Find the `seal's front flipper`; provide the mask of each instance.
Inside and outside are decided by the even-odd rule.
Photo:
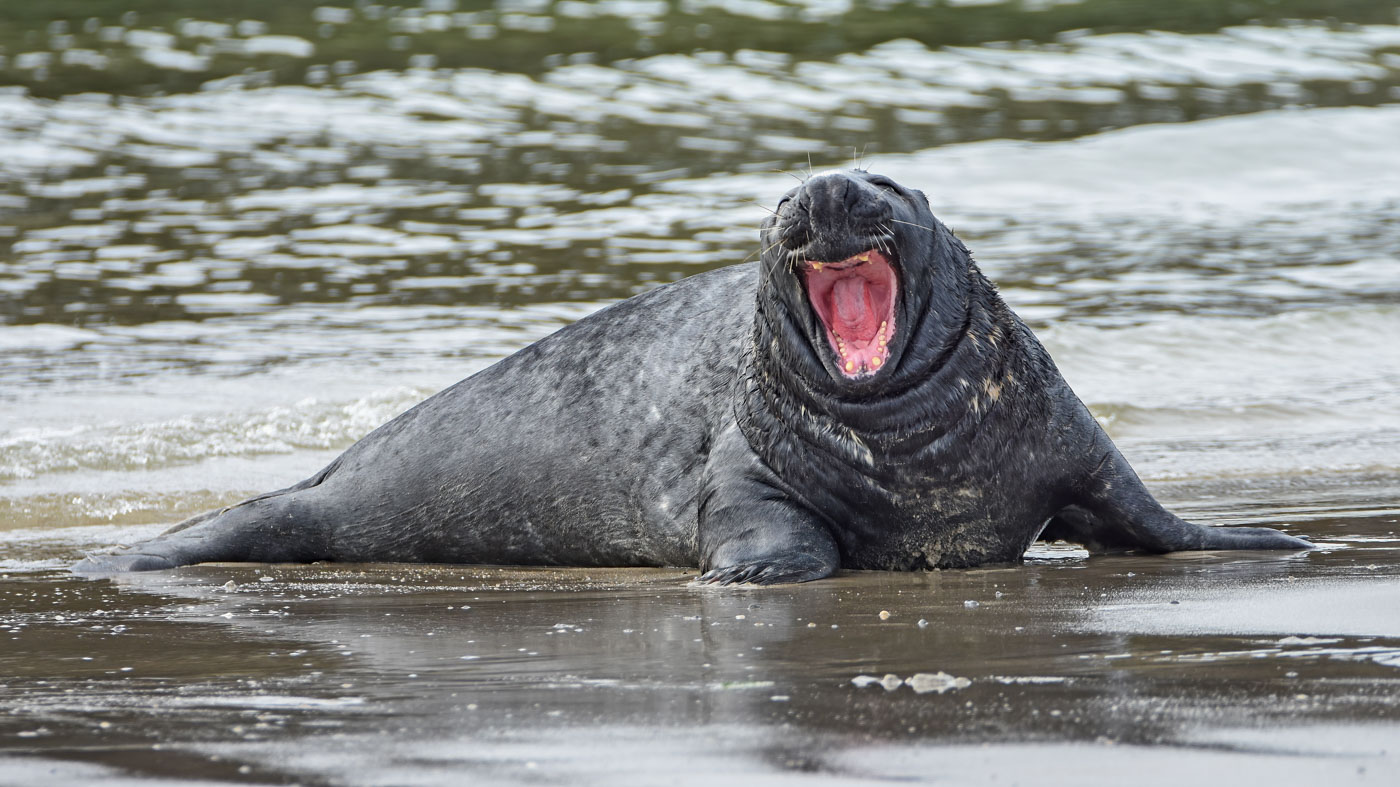
[[[745,583],[759,585],[789,584],[809,581],[828,577],[836,570],[837,564],[816,556],[801,554],[783,554],[767,559],[710,569],[696,579],[696,583],[724,585]]]
[[[739,583],[765,585],[804,582],[831,576],[840,566],[839,554],[833,538],[814,516],[800,508],[777,489],[753,478],[732,478],[719,486],[706,489],[702,496],[699,530],[702,575],[696,581],[725,585]]]
[[[702,574],[696,582],[725,585],[739,583],[766,585],[803,582],[831,576],[841,565],[836,542],[817,518],[787,493],[775,475],[754,456],[738,429],[732,427],[719,437],[707,464],[701,487],[698,537]]]
[[[834,541],[826,531],[789,503],[776,500],[753,500],[752,504],[714,509],[700,520],[701,574],[697,583],[726,585],[740,583],[763,585],[805,582],[831,576],[839,567],[839,555]]]
[[[1185,521],[1165,510],[1152,496],[1122,456],[1104,435],[1102,439],[1106,452],[1096,470],[1077,485],[1075,502],[1052,518],[1042,533],[1044,539],[1060,538],[1082,544],[1092,552],[1137,549],[1160,553],[1190,550],[1300,550],[1313,548],[1309,542],[1269,528],[1247,527],[1209,527]]]
[[[1304,539],[1295,537],[1274,529],[1258,527],[1211,527],[1195,525],[1203,531],[1204,544],[1199,549],[1246,550],[1302,550],[1313,549],[1315,545]]]
[[[309,562],[327,557],[323,530],[313,525],[303,513],[310,508],[299,500],[296,492],[288,490],[254,498],[221,511],[195,517],[148,541],[115,554],[90,556],[73,566],[72,571],[83,576],[165,569],[206,562]]]
[[[1138,548],[1142,545],[1128,537],[1126,529],[1110,526],[1096,517],[1086,509],[1076,505],[1070,505],[1051,518],[1039,535],[1039,539],[1048,542],[1061,540],[1081,545],[1091,553],[1123,552]]]

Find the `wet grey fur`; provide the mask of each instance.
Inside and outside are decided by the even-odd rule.
[[[761,262],[701,274],[611,306],[554,334],[430,398],[371,433],[306,482],[189,520],[157,538],[115,555],[89,557],[74,568],[83,573],[157,569],[208,561],[389,561],[580,566],[696,566],[706,582],[794,583],[828,576],[839,568],[908,570],[1014,562],[1043,532],[1099,550],[1302,549],[1307,543],[1269,528],[1208,528],[1182,521],[1159,506],[1055,368],[1048,354],[980,273],[963,244],[932,216],[923,194],[861,170],[811,178],[785,196],[763,227]],[[836,261],[873,248],[888,252],[899,275],[895,336],[880,372],[853,381],[842,376],[796,269],[805,260]]]

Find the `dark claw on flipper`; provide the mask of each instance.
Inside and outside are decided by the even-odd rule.
[[[754,562],[714,569],[706,572],[695,580],[695,584],[711,584],[725,586],[733,584],[770,585],[800,583],[830,576],[836,568],[816,559],[806,558],[783,562]]]
[[[747,564],[708,571],[696,581],[702,584],[714,584],[724,586],[732,584],[750,582],[760,569],[760,565],[752,564]]]

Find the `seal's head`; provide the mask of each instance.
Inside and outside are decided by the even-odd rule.
[[[818,362],[833,381],[857,384],[891,377],[927,304],[926,294],[940,267],[939,228],[922,193],[899,185],[886,177],[857,169],[811,177],[785,195],[763,226],[765,287],[783,306],[792,333],[810,348],[809,360]]]

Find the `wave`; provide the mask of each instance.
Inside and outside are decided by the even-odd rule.
[[[1259,318],[1164,317],[1146,325],[1115,327],[1060,323],[1040,334],[1071,385],[1117,441],[1140,448],[1172,444],[1189,465],[1216,466],[1201,454],[1224,449],[1246,470],[1393,467],[1400,454],[1400,356],[1378,351],[1379,336],[1400,336],[1400,305],[1295,312]],[[70,426],[55,425],[15,429],[0,439],[0,480],[16,480],[66,472],[148,470],[214,459],[340,449],[424,398],[433,388],[390,386],[353,400],[336,400],[334,392],[342,377],[309,375],[315,396],[288,405],[188,414],[161,420]],[[170,396],[172,409],[194,409],[194,401],[208,395],[208,387],[193,380],[190,389]],[[240,399],[239,389],[266,386],[255,378],[218,381],[229,401]],[[1147,463],[1148,475],[1174,477],[1179,460]],[[515,336],[521,345],[531,336]]]
[[[196,462],[217,457],[286,453],[307,449],[342,448],[429,395],[432,391],[399,386],[344,403],[311,398],[289,405],[248,412],[232,412],[209,415],[189,415],[151,423],[144,423],[21,430],[0,440],[0,480],[29,479],[41,474],[82,471],[136,470]]]
[[[1059,323],[1038,333],[1075,391],[1125,433],[1141,433],[1171,422],[1195,422],[1208,433],[1233,423],[1246,430],[1286,424],[1288,433],[1348,426],[1400,430],[1400,354],[1387,350],[1383,337],[1400,335],[1400,306],[1391,304],[1287,312],[1263,317],[1203,317],[1189,314],[1162,315],[1149,324],[1120,327]]]

